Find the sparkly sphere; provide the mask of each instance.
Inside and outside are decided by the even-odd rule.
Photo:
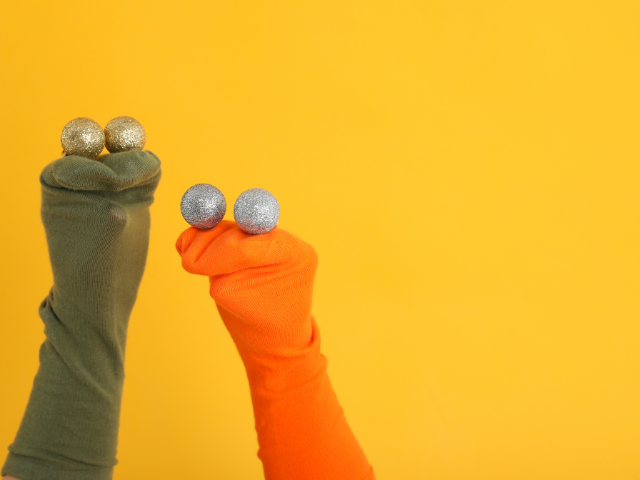
[[[241,229],[247,233],[252,234],[260,234],[269,232],[276,226],[279,218],[280,210],[279,205],[274,195],[266,190],[258,188],[254,188],[245,191],[239,196],[234,205],[234,217],[236,222]]]
[[[105,146],[105,136],[103,131],[99,124],[93,120],[85,117],[79,117],[72,120],[66,124],[62,131],[61,138],[61,144],[66,155],[76,155],[92,159],[96,159]]]
[[[108,122],[104,130],[106,139],[106,147],[109,152],[114,153],[132,150],[142,150],[146,142],[146,133],[143,127],[138,121],[131,117],[125,116],[121,116],[115,118]]]
[[[223,218],[226,212],[226,201],[224,196],[220,190],[214,186],[209,184],[196,184],[187,190],[183,196],[181,202],[181,212],[184,219],[191,225],[199,229],[209,229],[218,225]]]

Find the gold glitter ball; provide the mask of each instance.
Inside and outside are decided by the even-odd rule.
[[[104,130],[106,141],[106,147],[109,152],[114,153],[132,150],[142,150],[146,142],[146,133],[143,127],[138,121],[131,117],[125,116],[121,116],[115,118],[108,122]]]
[[[62,131],[61,138],[61,144],[66,155],[76,155],[92,159],[95,159],[102,151],[105,145],[105,135],[99,124],[90,118],[83,117],[79,117],[72,120],[66,124]]]

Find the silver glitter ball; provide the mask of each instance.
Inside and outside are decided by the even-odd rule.
[[[109,152],[114,153],[132,150],[142,150],[146,142],[146,132],[142,125],[134,118],[126,116],[121,116],[115,118],[108,122],[104,130],[106,139],[106,147]]]
[[[245,191],[239,196],[234,205],[234,218],[239,227],[248,234],[260,234],[269,232],[277,225],[280,213],[280,208],[275,196],[266,190],[258,188],[254,188]]]
[[[61,138],[62,147],[66,155],[76,155],[92,159],[95,159],[102,151],[105,145],[105,135],[99,124],[90,118],[83,117],[79,117],[72,120],[66,124],[62,131]]]
[[[181,202],[181,212],[183,217],[190,225],[199,229],[209,229],[218,225],[223,218],[226,212],[226,201],[224,196],[220,190],[214,186],[209,184],[196,184],[187,190],[183,196]]]

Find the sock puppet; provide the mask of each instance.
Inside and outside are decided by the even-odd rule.
[[[11,475],[22,480],[111,480],[116,458],[117,437],[124,375],[124,363],[128,321],[134,305],[146,262],[150,227],[150,208],[161,175],[160,160],[152,152],[131,151],[107,155],[96,161],[77,156],[66,156],[48,165],[41,174],[42,196],[41,212],[49,250],[54,284],[39,310],[45,329],[46,338],[40,349],[40,364],[22,421],[1,474]]]
[[[249,381],[259,445],[258,455],[262,462],[266,480],[374,480],[373,471],[347,422],[327,376],[327,360],[320,352],[320,332],[311,311],[313,284],[317,263],[316,251],[310,245],[279,228],[262,235],[247,235],[234,222],[224,221],[211,230],[188,229],[177,240],[177,249],[182,258],[182,265],[188,272],[208,276],[210,280],[210,293],[243,361]]]

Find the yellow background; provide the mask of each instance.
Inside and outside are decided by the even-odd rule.
[[[640,125],[639,3],[635,1],[398,1],[96,2],[62,0],[57,2],[4,2],[0,12],[0,145],[2,149],[0,334],[1,348],[0,446],[11,443],[28,397],[43,335],[37,309],[52,283],[40,214],[39,172],[60,154],[59,134],[66,121],[88,115],[104,126],[113,116],[132,115],[148,129],[147,148],[162,158],[164,174],[152,211],[152,233],[148,265],[131,322],[116,480],[168,478],[172,473],[195,479],[261,479],[248,386],[242,364],[208,294],[208,280],[184,273],[173,247],[185,225],[179,211],[180,197],[193,183],[217,185],[226,195],[230,220],[234,201],[245,188],[262,187],[274,192],[282,207],[280,226],[314,245],[320,257],[314,301],[330,376],[349,421],[380,479],[640,479],[640,301],[639,129]]]

